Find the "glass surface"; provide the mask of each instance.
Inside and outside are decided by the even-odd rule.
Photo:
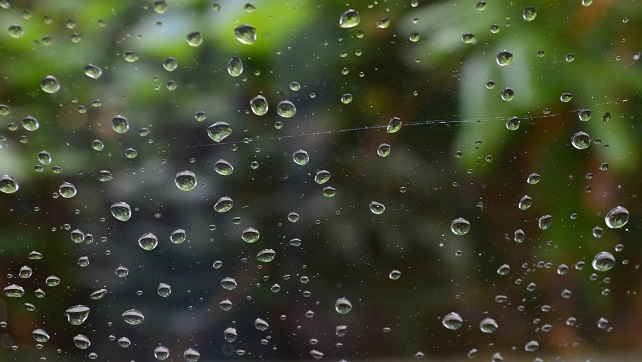
[[[0,287],[0,361],[63,361],[364,360],[633,360],[640,354],[641,284],[640,123],[642,13],[637,2],[592,0],[511,2],[402,0],[338,1],[20,1],[0,0]]]

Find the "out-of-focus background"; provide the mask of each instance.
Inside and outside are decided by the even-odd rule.
[[[257,359],[381,359],[476,360],[604,359],[637,355],[642,345],[641,244],[640,112],[642,11],[637,1],[574,0],[570,1],[259,1],[0,1],[0,240],[0,361],[113,361]]]

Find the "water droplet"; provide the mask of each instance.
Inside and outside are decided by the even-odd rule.
[[[186,231],[183,229],[175,229],[170,235],[170,241],[174,244],[180,244],[186,241],[187,236],[186,235]]]
[[[389,122],[386,128],[386,132],[391,134],[397,132],[401,129],[402,125],[402,121],[397,117],[392,117],[389,121]]]
[[[480,323],[480,330],[485,333],[491,333],[495,332],[498,328],[498,326],[494,319],[490,318],[484,318]]]
[[[140,57],[138,52],[134,50],[128,50],[123,53],[123,56],[126,61],[132,63],[138,61]]]
[[[184,351],[183,356],[186,362],[195,362],[199,360],[200,358],[200,353],[194,349],[190,348],[189,348]]]
[[[496,57],[496,61],[498,65],[503,66],[507,66],[512,63],[513,58],[513,54],[507,50],[502,50],[497,53]]]
[[[126,133],[129,129],[129,125],[128,120],[126,117],[120,115],[116,115],[112,120],[112,127],[117,133],[122,134]]]
[[[104,149],[104,145],[103,142],[97,139],[95,141],[94,139],[91,143],[92,148],[97,151],[101,151]]]
[[[520,124],[520,119],[517,117],[510,117],[506,122],[506,128],[511,131],[516,130],[519,128]]]
[[[360,23],[361,17],[360,19],[360,15],[356,10],[350,9],[341,14],[339,21],[339,26],[342,28],[351,28],[356,26]]]
[[[46,343],[50,338],[49,334],[44,330],[42,329],[36,329],[32,331],[32,335],[35,340],[40,343]]]
[[[126,158],[131,159],[136,158],[138,153],[137,152],[134,148],[128,148],[125,150],[125,154]]]
[[[224,197],[219,198],[215,204],[214,206],[214,210],[220,213],[226,212],[233,208],[233,200],[226,196],[222,196]]]
[[[529,209],[532,205],[532,199],[530,196],[526,195],[524,195],[520,200],[518,204],[518,206],[520,210],[525,210]]]
[[[293,153],[293,161],[297,164],[302,166],[306,165],[309,161],[309,156],[307,152],[305,150],[299,149]]]
[[[159,14],[161,14],[165,13],[168,9],[168,5],[166,1],[164,0],[155,0],[153,4],[154,11]]]
[[[536,18],[537,14],[537,11],[535,7],[531,6],[527,6],[523,9],[523,13],[522,16],[525,21],[532,21]]]
[[[226,277],[222,279],[220,283],[223,288],[227,290],[233,290],[237,287],[237,283],[235,279],[230,277]]]
[[[486,9],[487,3],[484,1],[478,1],[480,2],[476,3],[476,9],[480,11],[482,11]]]
[[[98,177],[101,182],[107,182],[113,180],[113,176],[110,171],[106,170],[100,170],[99,173]]]
[[[292,102],[285,100],[287,101],[282,101],[278,104],[276,109],[278,115],[284,118],[289,118],[294,116],[295,115],[297,111],[295,106]]]
[[[326,170],[319,170],[315,175],[314,179],[316,183],[320,185],[325,183],[329,181],[331,177],[331,176],[330,172]]]
[[[248,243],[254,243],[259,240],[260,236],[260,234],[258,230],[252,227],[247,227],[249,228],[244,229],[241,235],[242,240]]]
[[[228,123],[224,122],[216,122],[207,128],[207,133],[210,138],[215,142],[220,142],[232,134],[232,128]]]
[[[514,98],[514,92],[511,87],[506,87],[501,91],[500,95],[502,99],[503,100],[508,102],[513,100]]]
[[[374,214],[375,214],[379,215],[384,213],[385,209],[384,203],[383,205],[382,203],[375,201],[371,201],[369,205],[370,211]]]
[[[348,93],[341,95],[341,102],[344,104],[348,104],[352,102],[353,98],[354,97],[350,94]]]
[[[560,97],[560,101],[566,103],[570,102],[572,100],[573,96],[571,93],[565,92],[563,93],[562,93]]]
[[[223,311],[227,311],[231,310],[232,306],[233,306],[232,302],[228,299],[226,299],[219,302],[219,306]]]
[[[15,284],[11,284],[3,289],[4,293],[6,297],[16,298],[23,297],[25,292],[24,291],[23,287],[20,286]]]
[[[0,191],[7,194],[15,193],[19,188],[19,185],[13,177],[9,175],[4,175],[0,177]]]
[[[76,187],[72,184],[68,182],[63,182],[60,186],[58,190],[59,194],[64,198],[70,198],[74,197],[77,193],[77,191]]]
[[[160,282],[157,288],[157,291],[158,295],[165,298],[170,296],[171,294],[171,286],[168,284]]]
[[[255,44],[257,35],[256,32],[256,28],[248,24],[244,24],[234,29],[234,34],[237,40],[243,44],[250,45]]]
[[[506,275],[510,273],[510,266],[506,264],[502,264],[497,270],[497,274],[502,276]]]
[[[614,229],[621,228],[625,226],[628,222],[629,218],[629,213],[627,209],[621,206],[617,206],[608,212],[605,217],[605,222],[608,227]]]
[[[463,320],[459,314],[455,312],[452,312],[443,317],[442,322],[443,326],[451,330],[458,330],[463,324]]]
[[[419,32],[411,32],[409,36],[409,40],[412,42],[418,42],[420,40],[421,36]]]
[[[141,324],[144,320],[144,315],[139,311],[135,309],[130,309],[122,313],[122,317],[125,322],[131,325],[137,325]]]
[[[523,230],[521,229],[519,229],[514,232],[514,241],[518,243],[523,243],[523,242],[525,239],[525,234]]]
[[[102,75],[102,69],[99,67],[92,64],[87,64],[84,69],[84,74],[93,79],[97,79],[101,77]]]
[[[250,106],[252,111],[255,115],[262,116],[266,114],[268,110],[268,103],[265,97],[260,95],[258,95],[250,100]]]
[[[486,84],[486,88],[490,90],[495,88],[495,82],[493,80],[489,80]]]
[[[15,24],[10,26],[9,25],[8,31],[10,36],[14,38],[19,38],[24,34],[24,30],[23,29],[20,25]]]
[[[156,346],[154,350],[154,356],[157,360],[161,361],[165,360],[169,358],[170,352],[168,348],[164,346]]]
[[[93,300],[98,300],[104,297],[108,292],[108,290],[103,288],[104,289],[99,289],[91,293],[90,298]]]
[[[76,305],[71,307],[66,310],[66,316],[69,323],[73,325],[80,325],[85,322],[88,317],[90,310],[87,306],[83,305]]]
[[[168,57],[164,59],[162,65],[164,69],[170,72],[171,72],[177,69],[178,65],[178,64],[177,60],[173,57]]]
[[[541,230],[545,230],[551,227],[553,220],[553,216],[549,215],[543,215],[545,216],[541,216],[538,220],[538,226]]]
[[[157,246],[158,244],[158,240],[156,236],[152,233],[145,233],[138,239],[138,243],[141,248],[148,251],[154,250]]]
[[[533,185],[539,183],[540,179],[540,175],[536,173],[531,173],[527,178],[527,183]]]
[[[264,320],[260,318],[257,318],[254,324],[256,329],[260,331],[264,331],[268,329],[269,328],[269,324]]]
[[[470,229],[470,224],[466,219],[462,218],[458,218],[453,220],[450,227],[452,232],[456,235],[460,235],[458,236],[464,235],[468,233]]]
[[[189,191],[195,188],[197,183],[196,175],[191,171],[185,170],[187,171],[182,171],[177,173],[174,181],[177,187],[181,190],[185,191]]]
[[[397,280],[401,277],[401,273],[400,271],[395,269],[395,270],[390,271],[389,275],[389,279],[393,280]]]
[[[201,33],[197,31],[193,32],[192,32],[187,35],[186,40],[189,45],[193,47],[197,47],[201,45],[203,41],[203,38]]]
[[[571,139],[571,143],[573,147],[580,150],[585,149],[589,147],[591,142],[590,136],[585,132],[581,131],[579,131],[572,135]]]
[[[391,146],[390,145],[386,143],[383,143],[379,145],[377,149],[377,154],[381,157],[386,157],[390,154],[391,150]]]
[[[117,202],[113,204],[112,204],[110,208],[111,213],[113,217],[119,220],[124,222],[129,220],[131,216],[131,210],[130,205],[124,202]]]
[[[119,278],[124,278],[129,274],[129,270],[128,268],[123,266],[120,266],[116,268],[115,273]]]
[[[335,196],[337,192],[335,188],[330,186],[328,186],[324,188],[322,192],[323,196],[330,198]]]
[[[527,342],[524,347],[526,352],[536,352],[539,348],[539,344],[537,341],[533,340],[532,340],[528,342]]]
[[[468,44],[472,44],[476,43],[476,38],[474,34],[470,33],[466,33],[462,35],[461,39],[463,43]]]
[[[40,86],[41,88],[44,92],[52,94],[58,92],[60,88],[60,85],[58,81],[54,76],[48,75],[41,80]]]
[[[73,337],[73,339],[74,345],[79,349],[84,350],[89,348],[91,344],[89,338],[84,335],[80,334],[79,334]]]
[[[591,110],[587,109],[582,109],[578,111],[578,114],[579,120],[585,122],[590,120],[591,118],[592,113]]]
[[[214,166],[214,170],[219,174],[225,176],[231,175],[234,171],[233,167],[231,163],[225,160],[221,159],[216,162]]]
[[[120,337],[117,342],[118,345],[122,348],[127,348],[131,345],[131,341],[129,338],[125,337]]]
[[[351,303],[348,299],[341,297],[336,300],[335,305],[335,309],[338,313],[342,314],[346,314],[350,312],[352,308],[352,304]]]
[[[275,251],[272,249],[265,249],[260,251],[257,255],[257,260],[258,260],[265,263],[273,261],[276,255]]]
[[[565,57],[566,62],[571,62],[575,59],[575,55],[572,53],[567,53]]]
[[[582,0],[581,2],[583,6],[587,7],[591,5],[593,2],[593,0]]]
[[[376,28],[383,29],[388,28],[390,24],[390,19],[388,18],[382,18],[376,21]]]
[[[242,60],[237,56],[234,56],[228,61],[227,66],[227,70],[229,75],[233,77],[237,77],[241,75],[243,73],[244,67]]]
[[[608,252],[604,251],[597,254],[594,258],[592,262],[593,268],[597,271],[603,272],[612,269],[615,264],[615,259],[613,255]]]

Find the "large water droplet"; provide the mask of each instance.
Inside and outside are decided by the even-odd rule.
[[[4,175],[0,177],[0,191],[7,194],[15,193],[19,188],[19,185],[13,177],[9,175]]]
[[[138,239],[138,243],[141,248],[148,251],[154,250],[157,246],[158,244],[158,240],[156,236],[152,233],[145,233]]]
[[[214,170],[219,174],[225,176],[231,175],[233,173],[234,169],[231,163],[225,160],[221,159],[221,160],[217,161],[214,166]]]
[[[553,220],[553,216],[549,215],[543,215],[545,216],[541,216],[538,220],[538,225],[541,230],[545,230],[551,227]]]
[[[352,304],[351,303],[348,299],[341,297],[336,300],[335,305],[335,309],[338,313],[342,314],[346,314],[350,312],[352,308]]]
[[[110,206],[110,210],[113,217],[119,220],[124,222],[129,220],[131,216],[131,210],[130,205],[124,202],[116,202]]]
[[[165,13],[168,9],[168,5],[166,1],[164,0],[155,0],[153,3],[153,8],[156,13],[161,14]]]
[[[505,87],[500,93],[501,99],[508,102],[513,100],[514,98],[514,94],[515,94],[512,88],[508,87]]]
[[[594,260],[593,258],[592,264],[593,268],[597,271],[603,272],[612,269],[615,264],[615,259],[613,255],[608,252],[604,251],[595,255]]]
[[[605,217],[605,222],[608,227],[613,229],[622,228],[628,223],[629,219],[629,213],[627,209],[621,206],[617,206],[608,212]]]
[[[68,182],[63,182],[60,186],[58,191],[60,195],[64,198],[70,198],[74,197],[77,193],[77,191],[76,187],[72,184]]]
[[[361,17],[360,19],[360,15],[356,10],[350,9],[341,14],[339,21],[339,26],[342,28],[351,28],[356,26],[360,23]]]
[[[154,356],[157,360],[161,361],[165,360],[169,357],[170,353],[169,348],[168,348],[164,346],[156,346],[154,350]]]
[[[54,76],[48,75],[41,80],[40,86],[41,88],[44,92],[52,94],[58,92],[60,88],[60,85],[58,81]]]
[[[212,140],[216,142],[220,142],[232,134],[232,128],[228,123],[224,122],[216,122],[207,128],[208,135]]]
[[[185,191],[190,191],[196,187],[197,183],[196,175],[192,171],[186,170],[177,173],[174,181],[176,185],[180,190]]]
[[[126,117],[120,115],[116,115],[112,120],[112,127],[117,133],[122,134],[126,133],[129,129],[129,125],[128,120]]]
[[[485,333],[491,333],[495,332],[498,328],[498,325],[493,318],[484,318],[480,323],[480,330]]]
[[[510,117],[506,122],[506,128],[509,130],[513,131],[518,129],[520,125],[520,119],[517,117]]]
[[[273,261],[276,255],[276,252],[272,249],[265,249],[260,251],[257,255],[257,260],[258,260],[265,263]]]
[[[11,284],[3,289],[4,295],[8,297],[14,298],[18,298],[24,296],[24,288],[20,286],[15,284]]]
[[[470,224],[466,219],[462,218],[458,218],[453,220],[450,227],[452,232],[456,235],[464,235],[468,233],[470,229]]]
[[[496,61],[498,65],[503,66],[507,66],[512,63],[513,58],[513,54],[507,50],[502,50],[497,53],[496,57]]]
[[[286,101],[281,101],[277,106],[276,110],[278,115],[284,118],[288,118],[293,117],[296,113],[297,111],[295,106],[292,102],[285,100]]]
[[[463,324],[463,320],[459,314],[455,312],[452,312],[443,317],[442,322],[443,326],[451,330],[458,330]]]
[[[192,32],[187,35],[186,40],[189,45],[193,47],[197,47],[201,45],[203,41],[203,38],[201,33],[196,31]]]
[[[329,171],[325,170],[319,170],[315,175],[314,179],[315,183],[319,184],[320,185],[325,183],[329,181],[331,177],[331,175]]]
[[[73,325],[81,325],[88,317],[90,310],[87,306],[83,305],[76,305],[71,307],[66,310],[66,316],[69,323]]]
[[[15,24],[10,26],[9,25],[8,31],[9,35],[14,38],[19,38],[24,34],[24,30],[23,29],[20,25]]]
[[[177,69],[178,65],[178,64],[177,60],[173,57],[168,57],[164,59],[162,65],[164,69],[170,72],[171,72]]]
[[[50,338],[49,334],[44,330],[42,329],[36,329],[32,331],[32,335],[35,340],[40,343],[44,343],[47,342]]]
[[[589,147],[591,142],[590,136],[585,132],[581,131],[579,131],[572,135],[571,139],[571,143],[573,147],[580,150],[585,149]]]
[[[197,362],[200,358],[200,354],[197,350],[190,348],[189,348],[184,351],[183,356],[186,362]]]
[[[233,208],[233,201],[230,197],[224,196],[220,198],[219,198],[215,204],[214,206],[214,210],[220,213],[226,212]]]
[[[101,77],[102,75],[102,69],[99,67],[92,64],[87,64],[84,69],[84,74],[93,79],[97,79]]]
[[[242,61],[239,57],[235,56],[234,56],[228,61],[227,66],[227,70],[229,74],[233,77],[237,77],[241,75],[243,72],[244,66]]]
[[[250,100],[250,106],[253,113],[259,116],[262,116],[266,114],[268,110],[268,104],[267,100],[264,96],[258,95]]]
[[[537,11],[535,7],[533,6],[526,6],[523,10],[522,16],[525,21],[532,21],[536,18],[537,14]]]
[[[297,164],[302,166],[306,165],[309,161],[309,159],[310,159],[308,154],[305,150],[299,149],[293,153],[293,161]]]
[[[234,29],[234,34],[237,40],[243,44],[250,45],[255,44],[256,40],[256,28],[248,24],[244,24]]]
[[[137,325],[141,324],[144,320],[144,315],[139,311],[135,309],[130,309],[122,313],[122,317],[125,322],[131,325]]]
[[[50,153],[48,151],[44,150],[42,151],[40,151],[37,156],[39,162],[44,165],[49,165],[52,161],[52,157]]]
[[[223,288],[227,290],[233,290],[237,287],[237,283],[235,279],[230,277],[226,277],[222,279],[220,283]]]
[[[186,241],[187,240],[186,231],[183,229],[175,229],[170,235],[170,241],[174,244],[180,244]]]
[[[592,114],[591,110],[587,109],[582,109],[578,111],[578,116],[579,120],[585,122],[590,120],[592,115]]]
[[[88,349],[90,347],[91,343],[88,337],[84,335],[80,334],[79,334],[73,337],[73,339],[74,345],[78,348],[82,350]]]
[[[252,227],[247,227],[249,228],[244,229],[241,235],[242,240],[243,240],[248,243],[254,243],[259,240],[260,234],[258,230]]]

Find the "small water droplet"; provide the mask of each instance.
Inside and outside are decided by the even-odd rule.
[[[64,198],[70,198],[74,197],[77,193],[77,191],[76,187],[72,184],[68,182],[64,182],[59,186],[58,193]]]
[[[224,289],[229,290],[233,290],[237,287],[237,283],[235,279],[230,277],[224,277],[220,282],[221,285]]]
[[[158,240],[156,236],[152,233],[145,233],[138,239],[138,243],[140,247],[144,250],[150,251],[155,249],[156,248],[158,244]]]
[[[401,273],[400,271],[395,269],[395,270],[390,271],[389,275],[389,279],[393,280],[397,280],[401,277]]]
[[[455,312],[452,312],[443,317],[442,322],[443,326],[451,330],[458,330],[463,324],[463,320],[459,314]]]
[[[196,175],[191,171],[185,170],[187,171],[182,171],[177,173],[174,181],[176,185],[180,190],[185,191],[190,191],[196,187],[197,183]]]
[[[262,116],[266,114],[269,108],[267,100],[264,96],[258,95],[250,100],[250,106],[252,111],[255,115]]]
[[[180,244],[186,241],[187,240],[186,231],[183,229],[175,229],[170,235],[170,241],[174,244]]]
[[[226,196],[222,196],[224,197],[219,198],[215,204],[214,206],[214,210],[220,213],[226,212],[233,208],[233,200]]]
[[[498,325],[493,318],[484,318],[480,323],[480,330],[485,333],[491,333],[495,332],[498,328]]]
[[[348,104],[352,102],[353,98],[352,94],[348,93],[341,95],[341,102],[344,104]]]
[[[513,131],[519,129],[520,123],[520,119],[517,117],[510,117],[506,122],[506,128],[509,130]]]
[[[497,270],[497,274],[502,276],[506,275],[510,273],[510,266],[506,264],[502,264]]]
[[[549,215],[543,215],[545,216],[541,216],[538,220],[538,226],[541,230],[545,230],[550,228],[552,224],[553,220],[553,216]]]
[[[15,284],[10,284],[12,285],[9,285],[3,289],[4,294],[6,297],[15,298],[19,298],[24,296],[25,292],[24,293],[24,288],[20,286]]]
[[[384,213],[385,209],[385,205],[379,202],[375,201],[371,201],[369,205],[370,211],[374,214],[379,215]]]
[[[305,150],[299,149],[293,153],[293,161],[297,164],[302,166],[306,165],[309,161],[309,156],[307,152]]]
[[[571,63],[570,62],[574,61],[575,57],[576,56],[572,53],[567,53],[565,57],[566,62],[567,62]]]
[[[528,183],[532,185],[539,183],[540,179],[540,175],[536,173],[531,173],[527,178],[527,183]]]
[[[83,305],[76,305],[71,307],[66,310],[66,316],[69,323],[73,325],[80,325],[85,322],[88,317],[90,310],[87,306]]]
[[[420,33],[415,31],[416,32],[411,32],[409,36],[409,40],[414,43],[418,42],[421,38],[421,37]]]
[[[535,7],[531,6],[526,6],[523,10],[522,16],[525,21],[532,21],[536,18],[537,14],[537,11]]]
[[[315,175],[314,179],[316,183],[320,185],[325,183],[329,181],[331,177],[331,176],[330,172],[326,170],[319,170]]]
[[[19,38],[24,34],[24,30],[23,29],[20,25],[15,24],[10,26],[9,25],[8,31],[9,35],[14,38]]]
[[[161,14],[165,13],[168,9],[168,5],[166,1],[164,0],[155,0],[153,4],[154,11],[159,14]]]
[[[401,129],[402,125],[402,121],[397,117],[392,117],[389,121],[389,122],[386,128],[386,132],[391,134],[397,132]]]
[[[234,34],[237,40],[243,44],[250,45],[255,44],[257,36],[256,32],[256,28],[248,24],[244,24],[234,29]]]
[[[19,188],[19,185],[13,177],[9,175],[4,175],[0,177],[0,191],[7,194],[15,193]]]
[[[120,115],[116,115],[112,120],[112,127],[117,133],[122,134],[126,133],[129,129],[129,125],[128,120],[126,117]]]
[[[475,44],[476,42],[476,38],[474,34],[470,33],[466,33],[462,35],[461,39],[463,43],[468,44]]]
[[[231,163],[225,160],[221,159],[216,162],[214,166],[214,170],[219,174],[225,176],[231,175],[233,173],[234,169]]]
[[[578,111],[578,116],[579,120],[585,122],[590,120],[591,118],[592,113],[591,110],[587,109],[582,109]]]
[[[123,53],[123,55],[124,59],[128,62],[132,63],[138,61],[140,57],[138,52],[134,50],[128,50]]]
[[[272,249],[262,249],[257,255],[257,260],[258,260],[265,263],[273,261],[276,255],[276,252]]]
[[[252,227],[247,227],[249,228],[244,229],[241,235],[242,240],[246,242],[247,243],[254,243],[258,241],[260,237],[260,234],[258,230]]]
[[[89,338],[84,335],[80,334],[79,334],[73,337],[73,339],[74,345],[79,349],[84,350],[89,348],[91,344]]]
[[[44,330],[42,329],[36,329],[32,331],[32,335],[35,340],[40,343],[46,343],[50,338],[49,334]]]
[[[581,131],[579,131],[572,135],[571,139],[571,143],[573,147],[579,150],[585,149],[589,147],[591,142],[590,136],[585,132]]]
[[[352,305],[350,301],[348,299],[341,297],[336,300],[335,305],[335,310],[339,313],[341,314],[345,314],[349,313],[352,309]]]
[[[376,28],[383,29],[388,28],[390,24],[390,19],[388,18],[382,18],[376,21]]]
[[[161,361],[165,360],[169,357],[170,353],[169,348],[166,347],[161,345],[154,348],[154,356],[157,360]]]
[[[361,17],[360,19],[360,15],[356,10],[350,9],[341,14],[339,21],[339,26],[342,28],[351,28],[356,26],[360,23]]]
[[[125,322],[131,325],[138,325],[144,322],[144,315],[139,311],[135,309],[130,309],[122,313],[122,317]]]
[[[93,79],[97,79],[101,77],[102,75],[102,69],[99,67],[95,65],[91,64],[87,64],[84,69],[84,74],[89,77]]]
[[[278,115],[284,118],[288,118],[293,117],[296,113],[297,112],[296,108],[292,102],[285,100],[287,101],[282,101],[278,104],[276,109]]]
[[[172,58],[171,56],[164,59],[162,65],[164,69],[170,72],[171,72],[177,69],[178,65],[178,64],[177,60],[173,57]]]
[[[386,157],[390,154],[391,150],[391,146],[390,145],[386,143],[383,143],[379,145],[377,149],[377,154],[381,157]]]
[[[563,93],[562,93],[560,97],[560,101],[566,103],[570,102],[572,100],[573,96],[571,93],[565,92]]]
[[[513,100],[514,98],[514,94],[515,94],[512,88],[508,87],[506,87],[501,91],[500,95],[502,99],[503,100],[508,102]]]
[[[165,298],[170,296],[171,294],[171,286],[168,284],[160,282],[157,288],[157,291],[158,295]]]

